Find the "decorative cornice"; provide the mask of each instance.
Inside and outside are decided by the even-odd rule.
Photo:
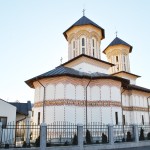
[[[44,105],[47,106],[62,106],[64,105],[69,106],[74,106],[85,107],[86,103],[86,101],[84,100],[80,100],[64,99],[60,99],[56,100],[46,100],[44,103],[45,103]],[[105,107],[111,107],[109,106],[117,107],[121,107],[121,102],[115,101],[103,101],[105,100],[101,101],[97,100],[91,101],[88,100],[87,102],[87,106],[90,107],[100,107],[98,106]],[[34,105],[34,107],[42,107],[42,105],[43,107],[43,102],[36,102]]]
[[[123,109],[125,111],[141,111],[148,112],[148,108],[144,107],[139,107],[131,106],[127,107],[129,106],[124,106]]]

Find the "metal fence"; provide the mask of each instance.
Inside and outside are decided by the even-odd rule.
[[[30,122],[26,122],[26,124],[25,124],[22,122],[18,124],[13,123],[9,123],[4,127],[3,125],[0,134],[0,147],[6,148],[13,147],[25,147],[36,146],[40,146],[36,143],[40,133],[40,126],[38,125],[36,125]]]
[[[138,127],[139,139],[140,141],[145,140],[150,140],[150,125],[139,125]]]
[[[77,143],[77,125],[67,122],[63,122],[64,121],[60,122],[55,122],[51,124],[47,125],[47,146],[58,146],[62,145],[66,146],[71,145],[76,145]]]
[[[84,144],[99,144],[106,143],[110,142],[107,140],[109,139],[108,136],[108,127],[107,125],[103,125],[98,122],[92,122],[94,123],[90,123],[86,125],[88,126],[84,125],[83,128]]]
[[[114,125],[113,127],[114,141],[115,143],[122,142],[130,142],[134,140],[133,134],[134,136],[133,131],[133,125]]]

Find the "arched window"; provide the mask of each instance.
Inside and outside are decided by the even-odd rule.
[[[76,46],[74,38],[72,41],[72,45],[71,43],[72,47],[73,57],[76,57],[76,53],[75,50]]]
[[[85,52],[86,48],[86,40],[85,36],[81,36],[80,39],[80,45],[81,53],[83,54],[87,53]]]
[[[92,38],[92,53],[93,57],[95,57],[96,51],[96,39],[94,38]]]

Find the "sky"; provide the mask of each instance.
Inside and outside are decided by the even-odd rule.
[[[117,0],[54,0],[0,0],[0,72],[0,98],[9,101],[14,101],[25,102],[29,100],[34,102],[34,89],[30,88],[24,81],[55,68],[56,66],[60,65],[60,59],[63,58],[63,63],[67,61],[68,49],[67,41],[63,35],[63,32],[79,19],[83,16],[82,10],[85,9],[85,16],[92,20],[100,26],[105,29],[105,39],[102,40],[101,48],[102,52],[106,46],[116,37],[115,32],[118,31],[118,37],[133,46],[133,50],[130,56],[130,61],[131,73],[143,76],[137,80],[137,85],[148,88],[150,88],[150,45],[150,0],[124,0],[126,1]],[[102,60],[107,61],[106,56],[102,53]]]

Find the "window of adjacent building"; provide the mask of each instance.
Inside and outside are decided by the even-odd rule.
[[[142,123],[144,126],[144,116],[142,114]]]
[[[125,125],[125,115],[123,115],[123,125]]]
[[[38,112],[38,125],[40,125],[40,112]]]
[[[32,118],[34,115],[34,111],[32,111]]]
[[[116,125],[118,125],[118,112],[115,112],[115,117]]]
[[[0,122],[2,122],[2,128],[6,128],[7,124],[7,117],[1,117],[0,115]]]

